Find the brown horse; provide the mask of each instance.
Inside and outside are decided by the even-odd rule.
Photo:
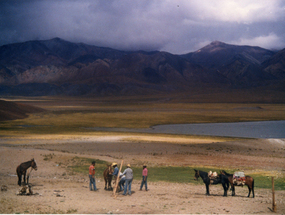
[[[30,171],[28,171],[27,180],[27,184],[29,184],[29,176],[32,170],[33,169],[37,170],[37,166],[35,161],[36,160],[32,159],[31,160],[20,164],[16,169],[16,170],[18,177],[18,185],[21,186],[22,176],[23,174],[24,178],[24,182],[26,185],[26,173],[29,168],[30,168]]]
[[[113,175],[113,169],[111,164],[106,166],[108,167],[104,170],[103,175],[105,182],[105,188],[103,189],[108,190],[112,190],[111,182],[112,182],[113,177],[112,173]],[[108,184],[108,188],[107,186]]]
[[[249,186],[248,187],[249,193],[248,192],[248,196],[249,198],[252,190],[253,197],[254,199],[254,179],[250,176],[245,176],[245,185]],[[231,184],[232,196],[235,196],[235,186],[244,186],[242,185],[237,185],[233,183],[233,174],[230,174],[223,170],[222,169],[221,174],[222,174],[228,177],[230,184]]]

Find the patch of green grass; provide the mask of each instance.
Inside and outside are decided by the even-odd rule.
[[[198,169],[202,171],[209,172],[210,170],[219,172],[220,170],[216,168],[184,167],[149,167],[148,170],[148,181],[155,182],[163,181],[175,183],[183,183],[204,184],[201,178],[197,181],[194,180],[194,176],[195,172],[194,169]],[[251,174],[255,181],[255,188],[262,188],[271,189],[271,177],[266,176],[258,174]],[[75,157],[74,159],[81,162],[86,163],[82,165],[74,165],[70,167],[73,171],[88,174],[88,168],[93,159],[89,158],[83,158]],[[106,168],[107,162],[99,160],[96,160],[96,176],[102,177],[103,172]],[[285,177],[284,176],[275,178],[275,190],[285,190]],[[134,180],[141,180],[142,167],[132,167],[134,174]],[[126,169],[126,165],[122,167],[122,173]],[[229,172],[233,172],[236,170],[229,170],[225,170]]]
[[[200,177],[197,182],[194,179],[195,172],[194,169],[196,169],[207,172],[211,171],[215,171],[219,173],[221,169],[214,168],[208,167],[187,167],[159,166],[154,167],[148,167],[148,181],[153,182],[157,182],[162,181],[174,183],[181,183],[204,184]],[[271,177],[266,176],[259,174],[250,174],[254,178],[255,184],[254,183],[255,188],[260,188],[271,189],[272,186],[271,181]],[[81,165],[69,166],[73,171],[88,174],[88,168],[91,163],[92,159],[86,158],[75,158],[83,160],[89,164],[87,165]],[[98,160],[96,162],[96,176],[102,177],[103,172],[106,168],[107,162]],[[275,190],[285,190],[285,175],[274,179],[275,183]],[[133,166],[132,169],[134,173],[134,180],[141,180],[142,168],[140,167]],[[227,172],[232,173],[237,170],[231,169],[226,169]],[[122,167],[122,173],[126,169],[126,165]]]
[[[91,165],[92,161],[94,161],[96,162],[95,166],[96,172],[96,176],[100,176],[100,178],[103,174],[103,171],[107,168],[108,162],[97,159],[88,158],[74,157],[72,160],[74,164],[67,167],[73,170],[71,171],[82,173],[87,175],[89,171],[89,166]]]
[[[257,174],[253,174],[250,176],[254,178],[254,186],[257,188],[262,188],[271,189],[272,187],[272,177],[259,175]],[[285,190],[285,178],[284,176],[282,177],[274,178],[274,184],[275,190]]]

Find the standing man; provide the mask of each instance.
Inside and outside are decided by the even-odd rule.
[[[123,173],[124,176],[125,174],[125,183],[123,196],[124,194],[125,196],[128,188],[129,194],[130,196],[131,194],[131,186],[133,178],[133,170],[129,167],[131,167],[129,163],[127,166],[127,168]]]
[[[145,184],[145,190],[148,191],[147,186],[147,181],[148,171],[146,167],[147,167],[145,163],[143,166],[142,176],[142,180],[140,188],[141,191],[144,184]]]
[[[96,191],[97,191],[95,180],[95,161],[92,161],[92,163],[89,168],[89,176],[90,182],[89,187],[91,192],[92,190],[92,183],[93,185],[93,190]]]

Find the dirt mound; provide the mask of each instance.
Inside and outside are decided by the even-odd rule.
[[[28,116],[29,113],[33,113],[42,112],[44,111],[44,109],[28,105],[19,103],[12,102],[8,101],[0,100],[0,121],[12,120],[17,119],[22,119]]]

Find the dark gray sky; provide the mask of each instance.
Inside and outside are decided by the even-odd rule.
[[[213,41],[217,40],[231,44],[260,46],[269,49],[280,49],[285,48],[285,0],[279,0],[0,0],[0,45],[31,40],[44,40],[58,37],[73,42],[81,42],[92,45],[108,47],[124,50],[156,50],[165,51],[175,54],[182,54],[195,51]]]

